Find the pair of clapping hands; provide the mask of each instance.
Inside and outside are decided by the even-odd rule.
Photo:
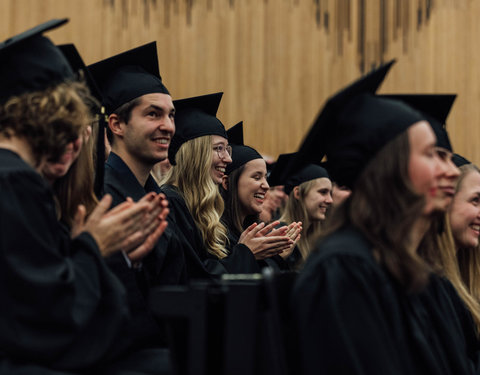
[[[156,243],[167,227],[168,203],[164,195],[152,192],[147,194],[140,200],[136,202],[129,198],[124,202],[111,209],[112,197],[108,194],[104,196],[97,206],[87,218],[85,207],[81,205],[79,206],[71,232],[74,237],[85,231],[90,233],[97,243],[102,257],[107,257],[119,251],[124,251],[131,262],[138,262],[151,251]]]
[[[278,254],[284,258],[287,258],[292,252],[301,235],[302,227],[302,222],[293,222],[289,225],[276,228],[280,223],[279,221],[275,221],[267,225],[263,222],[259,224],[254,223],[247,228],[241,235],[238,242],[247,246],[252,252],[257,260],[260,260],[274,256]]]

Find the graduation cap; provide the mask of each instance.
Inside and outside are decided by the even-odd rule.
[[[400,94],[398,95],[380,95],[383,97],[401,101],[404,102],[424,115],[434,131],[437,139],[437,146],[444,148],[452,152],[452,147],[446,129],[446,120],[450,112],[456,98],[456,94]]]
[[[259,159],[264,159],[254,148],[244,145],[243,140],[243,122],[239,122],[227,131],[228,140],[232,148],[232,163],[228,164],[226,168],[226,174],[228,175],[235,170],[252,160]]]
[[[326,169],[319,165],[315,164],[309,164],[300,168],[300,170],[290,175],[285,173],[286,168],[289,164],[297,155],[297,153],[291,153],[287,154],[281,154],[278,159],[274,169],[273,169],[268,181],[271,186],[284,185],[284,191],[288,196],[294,187],[306,182],[319,178],[330,178],[330,177]]]
[[[63,44],[57,46],[63,54],[69,63],[72,70],[76,73],[83,72],[84,77],[92,95],[101,103],[104,102],[98,85],[95,81],[92,75],[86,66],[82,58],[74,44]]]
[[[289,171],[298,169],[299,165],[311,162],[319,164],[323,156],[327,157],[330,175],[337,184],[352,188],[358,176],[364,168],[383,146],[407,129],[411,125],[426,118],[404,103],[394,100],[375,96],[376,91],[393,63],[392,61],[360,79],[328,100],[309,133],[299,150],[297,158],[287,166]]]
[[[455,152],[452,158],[453,163],[459,168],[460,167],[467,164],[472,164],[469,160],[458,154],[455,154]]]
[[[88,69],[99,86],[107,113],[110,114],[122,105],[130,101],[146,94],[155,93],[161,93],[170,95],[161,78],[159,70],[156,42],[152,42],[147,44],[127,51],[88,66]]]
[[[0,43],[0,102],[4,102],[11,97],[30,92],[41,91],[53,86],[73,77],[73,72],[68,62],[58,48],[46,37],[42,35],[43,33],[56,28],[68,22],[68,19],[54,19],[44,23],[6,40]]]
[[[216,93],[173,101],[176,110],[175,119],[176,130],[169,147],[168,154],[169,161],[172,165],[176,165],[175,156],[181,146],[186,142],[192,139],[208,135],[218,135],[228,139],[228,137],[224,126],[216,116],[223,92]]]
[[[240,122],[236,124],[229,129],[227,130],[227,134],[230,146],[231,145],[244,145],[243,128],[243,121],[240,121]]]

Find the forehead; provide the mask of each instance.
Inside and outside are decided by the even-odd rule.
[[[228,140],[225,138],[221,136],[217,135],[212,135],[212,143],[215,144],[224,144],[224,145],[228,144]]]
[[[464,178],[460,188],[460,192],[462,192],[471,193],[476,191],[480,192],[480,173],[476,171],[470,171]]]
[[[330,179],[325,177],[321,177],[314,180],[313,188],[316,189],[320,189],[327,188],[331,189],[332,187],[332,183]]]
[[[407,130],[409,139],[410,146],[412,150],[419,149],[435,144],[436,138],[434,133],[431,127],[428,122],[424,121],[420,121],[410,126]]]
[[[244,173],[246,173],[260,171],[266,174],[267,170],[266,169],[266,163],[264,159],[253,159],[246,163],[244,169]]]
[[[170,95],[162,93],[152,93],[146,94],[141,96],[139,106],[143,107],[147,107],[153,105],[161,108],[165,110],[170,110],[174,109],[173,101]]]

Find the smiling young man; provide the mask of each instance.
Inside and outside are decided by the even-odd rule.
[[[159,72],[156,43],[152,42],[90,65],[88,69],[99,86],[108,119],[107,133],[112,149],[105,166],[104,192],[113,196],[113,206],[129,198],[137,201],[150,192],[160,193],[160,189],[150,173],[155,164],[167,158],[169,144],[175,132],[174,114],[175,110],[170,93],[163,83]],[[184,267],[183,252],[169,251],[176,246],[166,246],[175,239],[168,227],[152,251],[140,262],[136,259],[129,259],[119,256],[109,259],[108,263],[111,268],[127,287],[130,307],[134,318],[138,324],[130,333],[134,344],[143,347],[157,347],[162,342],[162,334],[147,305],[145,297],[151,285],[181,283],[184,279]]]

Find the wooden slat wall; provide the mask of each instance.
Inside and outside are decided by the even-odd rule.
[[[241,120],[245,123],[247,143],[272,156],[295,150],[327,97],[346,84],[381,63],[396,57],[398,61],[380,91],[387,93],[458,93],[458,98],[448,122],[448,127],[456,150],[480,164],[480,150],[477,146],[480,134],[480,81],[480,49],[477,45],[480,34],[480,2],[470,0],[0,0],[0,39],[4,39],[50,18],[70,17],[70,23],[49,35],[57,43],[74,42],[88,64],[157,39],[161,73],[175,99],[219,91],[226,92],[218,115],[228,127]]]

